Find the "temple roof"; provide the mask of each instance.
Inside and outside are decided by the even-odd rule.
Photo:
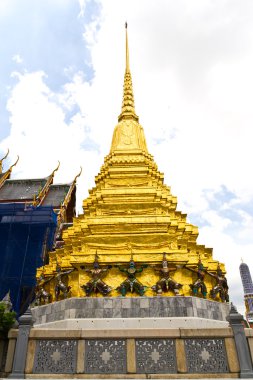
[[[54,184],[56,185],[51,185],[47,194],[43,202],[43,206],[50,205],[54,207],[55,208],[60,208],[62,203],[63,203],[68,192],[71,186],[71,184]]]
[[[0,203],[23,202],[32,202],[40,193],[43,189],[47,183],[48,177],[40,179],[22,179],[6,180],[2,187],[0,189]],[[41,203],[41,205],[46,206],[51,206],[56,209],[60,209],[65,199],[71,188],[72,184],[51,184],[46,194]]]
[[[59,169],[60,163],[57,166],[48,177],[33,179],[9,179],[11,174],[12,167],[17,163],[18,159],[15,164],[10,167],[5,173],[0,173],[0,204],[22,203],[36,207],[41,206],[52,206],[54,210],[58,215],[58,224],[70,221],[75,215],[75,203],[76,181],[79,176],[80,176],[81,172],[77,175],[71,183],[67,184],[53,184],[54,174]]]
[[[3,185],[0,189],[0,202],[10,201],[20,201],[33,200],[34,196],[38,195],[41,190],[45,185],[47,181],[47,178],[43,178],[41,179],[24,179],[6,180]]]

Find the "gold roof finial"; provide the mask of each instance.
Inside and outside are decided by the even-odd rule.
[[[42,189],[40,191],[38,195],[36,195],[36,200],[35,198],[34,206],[38,207],[36,206],[42,205],[43,202],[48,192],[50,187],[53,182],[54,176],[56,171],[59,169],[60,165],[60,161],[58,161],[58,165],[57,166],[50,175],[46,178],[46,182]]]
[[[80,165],[80,171],[75,177],[73,183],[75,184],[77,180],[78,176],[79,178],[82,173],[82,168]]]
[[[62,204],[61,205],[60,211],[59,211],[57,219],[59,224],[66,220],[66,210],[68,205],[70,201],[72,196],[73,190],[75,188],[77,179],[81,175],[82,171],[82,167],[80,167],[80,171],[75,177],[68,191]]]
[[[3,168],[3,164],[2,163],[4,159],[6,159],[9,153],[9,149],[8,148],[6,155],[2,158],[0,160],[0,175],[2,172]]]
[[[17,156],[17,159],[14,164],[11,165],[10,169],[11,169],[15,166],[16,166],[19,160],[19,156]]]
[[[2,187],[7,179],[9,179],[12,171],[12,168],[17,164],[19,160],[19,156],[17,156],[17,159],[15,163],[11,165],[9,169],[4,173],[0,172],[2,175],[0,179],[0,188]],[[4,157],[6,158],[8,154]]]
[[[52,176],[54,176],[55,172],[58,171],[58,170],[60,166],[60,162],[58,159],[58,165],[57,166],[53,171],[51,175]]]
[[[124,119],[133,119],[137,121],[138,123],[138,117],[135,112],[134,99],[132,84],[132,80],[130,71],[129,58],[128,38],[127,27],[127,22],[125,23],[126,37],[126,66],[124,80],[124,88],[123,95],[122,108],[121,113],[118,118],[118,122]]]

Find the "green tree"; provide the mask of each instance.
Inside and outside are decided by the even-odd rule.
[[[7,334],[10,328],[12,327],[16,320],[16,313],[12,311],[8,311],[8,310],[4,302],[0,302],[0,331],[1,331],[5,334]]]

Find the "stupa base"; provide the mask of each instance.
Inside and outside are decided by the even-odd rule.
[[[200,325],[193,321],[192,327],[207,327],[211,323],[215,326],[227,326],[226,318],[229,313],[230,305],[226,303],[222,303],[195,297],[184,297],[180,296],[170,297],[164,297],[122,297],[72,298],[33,308],[32,312],[35,320],[35,325],[48,326],[53,326],[61,328],[68,328],[66,321],[71,320],[72,326],[74,326],[82,322],[82,328],[93,328],[94,323],[104,323],[103,328],[109,328],[114,325],[120,328],[129,328],[135,320],[135,328],[143,327],[146,328],[156,328],[158,318],[163,327],[167,327],[171,326],[188,328],[191,320],[196,321],[198,318]],[[178,322],[181,318],[181,323]]]
[[[238,377],[252,372],[248,371],[244,373],[240,367],[238,352],[243,353],[249,347],[253,347],[253,337],[250,331],[246,333],[245,345],[241,340],[237,342],[232,328],[227,324],[226,317],[229,312],[230,305],[193,297],[179,297],[93,298],[72,298],[31,309],[36,323],[30,330],[25,367],[25,378],[107,378],[119,378],[123,379],[138,378],[224,378]],[[13,342],[17,337],[17,330],[11,330],[9,337]]]

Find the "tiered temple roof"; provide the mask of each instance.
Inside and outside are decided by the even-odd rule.
[[[59,168],[59,163],[55,170],[47,177],[34,179],[10,179],[12,168],[17,164],[18,160],[7,171],[3,172],[3,160],[7,158],[8,152],[0,161],[0,203],[23,203],[27,206],[31,205],[36,206],[52,206],[54,210],[58,215],[59,223],[65,222],[70,223],[75,215],[76,184],[77,175],[71,183],[63,184],[54,184],[53,182],[55,173]]]

